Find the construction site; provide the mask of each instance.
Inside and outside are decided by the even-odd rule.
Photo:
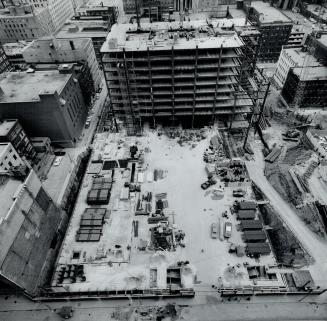
[[[180,19],[155,22],[140,20],[138,14],[124,17],[130,23],[117,23],[113,25],[101,49],[105,88],[96,113],[85,123],[85,158],[78,172],[73,197],[65,198],[65,209],[69,208],[67,230],[62,232],[56,258],[46,281],[32,293],[26,293],[44,316],[47,308],[55,317],[72,318],[75,309],[75,320],[114,320],[118,321],[195,320],[286,319],[287,314],[294,310],[292,318],[315,319],[324,314],[327,285],[327,136],[326,90],[327,66],[316,54],[320,39],[324,44],[326,31],[311,30],[301,48],[287,44],[294,21],[290,17],[294,12],[286,14],[271,3],[256,1],[243,6],[239,3],[226,11],[226,18],[197,18],[186,10],[172,14]],[[56,184],[49,182],[47,188],[61,193],[60,180]],[[266,316],[265,311],[275,305],[277,318],[273,310]],[[66,175],[60,166],[55,175]],[[279,84],[275,79],[279,70]],[[92,131],[86,132],[91,123]]]
[[[267,295],[319,295],[327,289],[326,272],[327,192],[326,177],[325,114],[318,115],[287,106],[267,75],[264,67],[256,65],[261,32],[245,18],[148,23],[118,24],[113,26],[101,50],[103,67],[108,90],[109,109],[100,131],[94,137],[91,155],[64,241],[55,266],[51,284],[42,291],[40,300],[94,298],[141,298],[172,297],[193,298],[203,291],[213,292],[225,297]]]

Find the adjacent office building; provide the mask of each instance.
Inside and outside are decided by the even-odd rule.
[[[57,39],[77,40],[78,39],[91,38],[92,42],[98,64],[101,70],[102,65],[101,60],[101,54],[100,50],[102,46],[105,41],[110,29],[108,26],[107,22],[103,21],[75,20],[71,20],[66,22],[63,26],[55,35]]]
[[[0,196],[1,200],[0,215],[0,288],[10,287],[18,290],[22,290],[30,295],[35,295],[48,277],[51,272],[51,266],[55,259],[56,254],[64,234],[64,229],[62,225],[64,221],[65,215],[61,209],[53,202],[43,187],[35,172],[32,169],[27,176],[20,175],[16,176],[9,172],[0,174]]]
[[[116,116],[123,118],[128,129],[137,123],[144,121],[168,123],[181,122],[187,126],[196,126],[215,119],[223,119],[227,120],[237,114],[245,114],[251,111],[252,102],[243,90],[239,89],[238,83],[243,53],[241,49],[245,43],[232,31],[225,32],[217,26],[209,27],[205,21],[191,21],[184,24],[183,29],[178,22],[169,24],[162,22],[147,24],[142,24],[142,32],[138,32],[136,24],[117,24],[113,26],[111,32],[102,48],[105,76],[112,106]]]
[[[277,64],[275,73],[274,78],[279,87],[283,88],[290,69],[294,67],[311,66],[317,66],[322,65],[316,60],[317,59],[308,52],[306,47],[301,47],[299,48],[286,48],[282,50]]]
[[[4,119],[0,121],[0,143],[11,143],[21,158],[25,158],[29,160],[32,166],[36,156],[36,152],[29,138],[20,123],[17,119]],[[1,101],[1,93],[0,95],[0,103]]]
[[[308,47],[313,49],[313,54],[319,62],[326,66],[327,66],[327,32],[325,31],[323,32],[319,32],[308,35],[308,36],[305,43]]]
[[[66,20],[71,18],[74,14],[74,9],[72,0],[25,0],[36,9],[45,8],[47,8],[51,17],[52,22],[55,30],[57,30],[64,24]]]
[[[123,14],[123,6],[121,0],[89,0],[76,9],[75,18],[77,20],[102,20],[107,22],[109,27],[110,27],[117,22],[118,16]]]
[[[85,38],[60,39],[53,37],[45,37],[32,41],[23,51],[23,57],[26,63],[31,64],[46,64],[79,63],[80,66],[86,64],[80,72],[86,77],[89,69],[93,80],[93,84],[88,83],[86,87],[81,89],[85,92],[88,88],[97,90],[101,85],[101,74],[91,39]]]
[[[275,8],[267,2],[257,1],[251,1],[249,4],[245,4],[245,10],[247,13],[249,20],[256,25],[261,34],[260,45],[259,43],[258,59],[264,62],[276,62],[278,59],[283,46],[283,45],[287,45],[292,29],[292,23],[290,19],[277,9]]]
[[[25,4],[16,4],[0,10],[0,43],[15,42],[21,40],[32,40],[50,34],[55,31],[55,29],[48,7],[36,9],[33,6]]]
[[[62,146],[74,146],[80,135],[86,119],[87,112],[86,108],[78,81],[74,75],[70,73],[67,74],[52,70],[52,71],[20,72],[13,72],[2,74],[0,80],[0,118],[17,118],[24,128],[29,136],[42,136],[49,137],[53,143]]]
[[[11,171],[20,170],[24,171],[28,167],[28,163],[23,159],[20,156],[11,143],[0,143],[0,173]]]
[[[20,42],[7,43],[3,45],[3,48],[10,64],[12,68],[13,69],[18,68],[18,69],[25,65],[25,61],[22,54],[23,50],[29,43],[30,42],[22,41],[18,41]]]
[[[282,92],[283,97],[290,107],[307,108],[325,108],[327,105],[327,67],[323,66],[318,66],[314,67],[306,67],[308,68],[297,67],[291,68],[287,76]]]
[[[3,72],[8,71],[10,67],[10,64],[5,52],[2,46],[0,44],[0,75]]]

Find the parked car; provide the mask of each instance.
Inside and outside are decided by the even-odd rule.
[[[239,188],[240,189],[237,189],[233,190],[233,196],[236,197],[244,197],[246,193],[244,190]]]
[[[90,124],[90,122],[88,119],[85,124],[85,128],[89,128]]]
[[[218,224],[216,223],[212,223],[211,228],[211,238],[216,239],[218,238]]]
[[[230,222],[225,222],[224,227],[224,237],[226,238],[230,238],[232,234],[232,223]]]
[[[208,189],[209,187],[217,183],[216,180],[212,179],[209,179],[209,180],[201,184],[201,188],[204,190]]]

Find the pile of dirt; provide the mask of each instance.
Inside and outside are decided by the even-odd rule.
[[[264,172],[267,179],[277,192],[288,202],[289,202],[295,206],[302,204],[302,199],[301,194],[290,175],[287,167],[280,166],[280,163],[266,163]]]
[[[307,265],[311,262],[311,257],[305,252],[300,243],[279,217],[272,207],[267,204],[259,205],[260,212],[261,212],[264,223],[270,227],[267,231],[277,262],[281,264],[293,266],[302,266]]]
[[[300,217],[312,231],[321,237],[325,237],[325,233],[323,225],[321,221],[320,220],[319,212],[314,203],[308,203],[310,204],[305,204],[302,208],[298,209],[297,213]]]
[[[288,148],[285,155],[284,159],[282,161],[284,164],[292,166],[302,164],[309,160],[312,156],[312,151],[307,149],[303,144],[298,144],[296,145]]]

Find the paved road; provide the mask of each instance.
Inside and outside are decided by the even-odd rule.
[[[321,239],[309,229],[296,213],[282,197],[278,193],[267,180],[263,173],[264,162],[262,157],[258,156],[255,161],[251,161],[247,162],[247,168],[251,178],[265,194],[269,200],[271,204],[275,209],[283,220],[288,226],[300,241],[309,254],[314,258],[314,262],[310,269],[317,285],[327,288],[327,242]],[[253,149],[258,151],[258,147]]]
[[[50,321],[61,320],[55,312],[63,305],[71,305],[74,310],[74,315],[71,321],[84,321],[89,320],[103,321],[116,320],[132,321],[141,319],[128,318],[128,312],[135,308],[140,308],[164,306],[168,303],[174,303],[178,305],[179,317],[174,320],[202,321],[241,320],[326,320],[327,312],[327,306],[325,298],[321,297],[310,297],[306,298],[302,296],[290,297],[283,296],[279,297],[274,296],[270,297],[255,297],[249,301],[244,299],[236,301],[224,301],[215,293],[199,293],[194,299],[154,300],[136,300],[132,301],[122,300],[105,301],[97,300],[93,301],[42,303],[32,303],[23,298],[11,297],[6,300],[0,297],[0,321]],[[119,311],[121,318],[117,319],[112,319],[112,313]],[[316,298],[319,302],[308,302]]]

